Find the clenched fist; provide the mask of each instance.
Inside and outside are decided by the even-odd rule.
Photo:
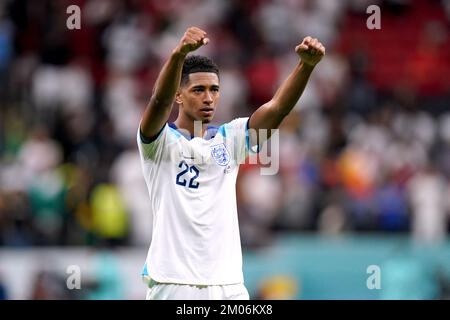
[[[187,55],[188,53],[196,50],[202,46],[208,44],[209,40],[206,36],[206,32],[196,27],[189,27],[186,31],[180,41],[176,49],[175,50],[183,55]]]
[[[316,38],[312,38],[308,36],[295,48],[296,53],[299,55],[303,63],[307,64],[311,66],[315,66],[322,58],[325,54],[325,48]]]

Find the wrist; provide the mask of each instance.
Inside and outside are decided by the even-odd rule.
[[[184,59],[186,57],[187,53],[182,52],[180,48],[176,48],[172,51],[172,55],[175,59],[176,58]]]
[[[314,64],[308,63],[302,60],[300,61],[300,65],[302,69],[312,71],[316,65],[317,64]]]

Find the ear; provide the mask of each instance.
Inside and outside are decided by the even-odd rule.
[[[175,100],[176,103],[180,105],[182,104],[181,93],[181,89],[178,89],[176,93]]]

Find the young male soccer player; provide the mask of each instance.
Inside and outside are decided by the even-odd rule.
[[[315,66],[325,54],[325,48],[318,40],[307,36],[295,49],[300,59],[298,64],[277,91],[271,100],[260,107],[248,118],[238,118],[217,128],[208,127],[218,106],[220,94],[218,67],[207,57],[186,55],[209,42],[206,32],[196,27],[189,27],[163,67],[157,79],[151,99],[141,119],[137,137],[143,172],[150,195],[153,218],[153,235],[143,273],[148,282],[147,299],[250,299],[243,282],[242,256],[238,224],[235,186],[239,166],[251,150],[250,146],[260,145],[263,141],[258,141],[257,135],[249,135],[249,130],[276,129],[298,101]],[[167,123],[174,100],[179,106],[178,116],[174,123]]]

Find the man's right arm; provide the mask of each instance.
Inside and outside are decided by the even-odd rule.
[[[196,27],[192,27],[187,29],[184,35],[180,41],[177,47],[173,50],[171,55],[164,65],[158,77],[154,87],[152,95],[141,120],[141,125],[140,129],[143,136],[150,139],[154,138],[158,134],[169,118],[177,90],[180,84],[183,64],[185,58],[188,53],[197,49],[203,45],[207,44],[209,40],[206,37],[206,32]]]

